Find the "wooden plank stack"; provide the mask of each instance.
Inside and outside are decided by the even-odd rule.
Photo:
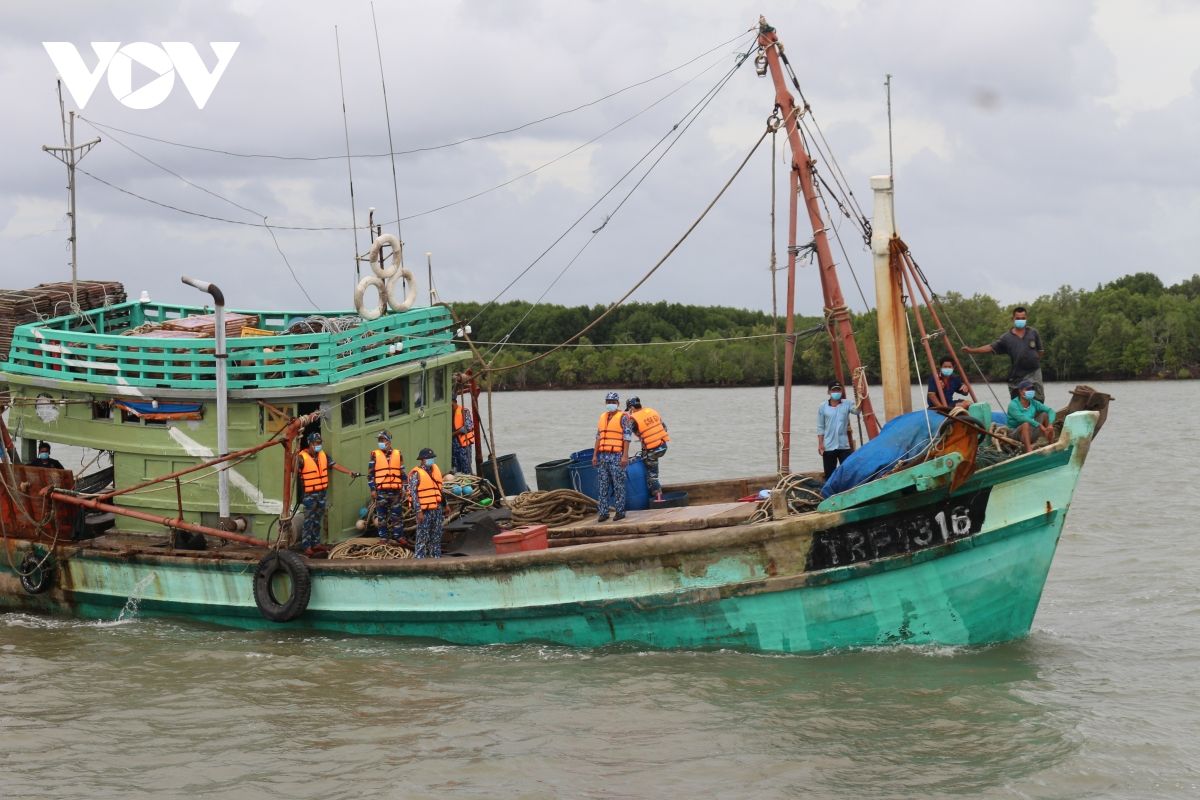
[[[215,334],[215,314],[204,314],[169,320],[163,323],[163,330],[180,331],[190,333],[199,338],[213,338]],[[225,312],[224,319],[226,336],[230,338],[240,337],[244,328],[256,326],[259,318],[255,315],[240,314],[235,312]]]
[[[32,289],[16,290],[0,290],[0,360],[7,360],[15,327],[38,320],[63,316],[71,313],[72,286],[70,282],[40,284]],[[86,311],[126,301],[126,293],[122,283],[114,281],[78,281],[78,299],[81,310]]]

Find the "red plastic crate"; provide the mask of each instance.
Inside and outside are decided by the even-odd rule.
[[[492,537],[497,555],[523,551],[544,550],[548,548],[548,527],[544,525],[534,525],[503,532]]]

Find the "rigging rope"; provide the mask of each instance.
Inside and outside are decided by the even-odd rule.
[[[481,362],[484,373],[502,372],[527,366],[546,357],[586,334],[619,307],[631,296],[667,261],[707,215],[728,189],[744,168],[770,131],[764,131],[730,178],[683,234],[660,259],[655,265],[648,270],[638,282],[590,323],[566,340],[543,353],[524,361],[502,367],[493,367],[486,363]]]

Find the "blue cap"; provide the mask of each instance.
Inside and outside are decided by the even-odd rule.
[[[308,434],[306,441],[310,444],[320,442],[322,441],[321,432],[315,431]]]
[[[614,391],[612,392],[608,392],[605,399],[607,403],[619,403],[619,394]]]

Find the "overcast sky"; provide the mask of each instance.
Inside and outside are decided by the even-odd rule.
[[[1153,271],[1169,284],[1193,274],[1200,245],[1200,108],[1198,104],[1200,5],[1188,0],[1013,2],[742,2],[518,2],[376,2],[395,150],[426,148],[517,126],[603,97],[711,52],[680,69],[578,111],[512,133],[396,158],[400,215],[409,217],[496,186],[569,152],[633,116],[631,121],[555,163],[496,191],[402,223],[407,258],[425,292],[425,252],[431,251],[440,295],[448,301],[490,299],[546,249],[718,83],[761,12],[775,25],[843,174],[870,215],[869,177],[889,170],[884,75],[891,72],[899,229],[938,292],[989,293],[1005,303],[1030,299],[1065,284],[1090,288],[1131,271]],[[149,111],[126,108],[102,79],[81,115],[97,123],[150,137],[234,152],[299,156],[345,156],[334,26],[340,33],[351,151],[364,155],[389,151],[369,2],[34,3],[17,0],[0,9],[0,84],[5,110],[0,136],[0,285],[11,289],[69,277],[64,167],[39,148],[62,141],[52,63],[42,41],[74,42],[90,69],[97,63],[89,42],[191,42],[211,69],[213,40],[241,43],[202,111],[178,79],[165,102]],[[620,296],[667,251],[733,172],[760,134],[773,103],[773,86],[748,63],[738,70],[618,212],[614,209],[660,148],[517,283],[504,298],[604,304]],[[219,283],[233,307],[311,309],[267,230],[190,216],[150,204],[80,175],[78,188],[80,277],[122,280],[133,295],[146,288],[158,301],[191,302],[200,298],[178,282],[184,272]],[[346,159],[312,161],[230,157],[102,129],[102,142],[80,165],[94,175],[152,200],[220,218],[284,226],[347,227],[351,218]],[[706,220],[634,298],[769,308],[769,140]],[[353,232],[278,230],[274,236],[309,296],[325,309],[350,307],[355,268]],[[398,216],[387,157],[353,159],[358,222],[372,205],[382,221]],[[849,221],[834,221],[871,304],[871,258]],[[798,311],[815,314],[822,305],[814,269],[799,278]],[[842,282],[853,310],[863,307],[848,271]],[[587,248],[554,288],[546,288],[590,238]],[[126,147],[231,202],[220,199],[147,162]],[[79,122],[77,140],[93,139],[98,130]],[[155,74],[135,67],[133,88]]]

